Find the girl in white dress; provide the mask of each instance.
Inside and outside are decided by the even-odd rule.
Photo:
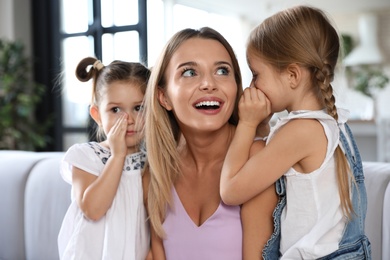
[[[61,168],[61,173],[64,179],[72,185],[72,202],[64,218],[58,239],[60,259],[145,259],[149,250],[149,233],[146,213],[143,202],[142,176],[141,171],[145,163],[146,155],[139,147],[142,139],[141,130],[145,121],[141,115],[143,99],[150,73],[149,69],[139,63],[134,63],[115,61],[105,67],[98,59],[89,57],[80,61],[76,70],[76,75],[79,80],[84,82],[93,79],[93,91],[90,114],[98,126],[97,136],[101,142],[92,142],[72,145],[65,155]]]

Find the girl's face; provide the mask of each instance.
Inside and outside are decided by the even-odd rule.
[[[166,84],[166,90],[159,92],[160,103],[168,110],[172,110],[182,130],[186,127],[193,130],[210,131],[215,130],[226,124],[232,114],[237,93],[237,85],[234,76],[232,61],[227,51],[223,45],[215,40],[195,38],[184,41],[173,55],[165,72]]]
[[[107,135],[111,128],[113,126],[123,113],[127,114],[127,131],[124,138],[128,149],[128,153],[133,153],[137,151],[137,146],[140,142],[142,138],[142,132],[140,128],[144,126],[144,119],[141,115],[142,109],[143,109],[142,104],[144,96],[137,84],[124,81],[117,81],[107,86],[107,87],[104,93],[102,93],[101,100],[99,107],[99,111],[100,123],[103,128],[105,134]]]
[[[286,73],[282,72],[278,72],[276,69],[259,57],[254,55],[249,54],[247,57],[249,67],[252,73],[253,78],[252,79],[251,85],[262,91],[271,102],[271,106],[272,112],[278,112],[283,111],[286,107],[287,103],[289,99],[289,89],[290,91],[288,80],[286,77]]]

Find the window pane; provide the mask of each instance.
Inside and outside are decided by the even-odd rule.
[[[164,24],[164,6],[162,0],[147,0],[147,26],[148,48],[148,65],[151,66],[155,65],[156,60],[160,54],[165,43]]]
[[[134,31],[130,31],[128,32],[122,32],[114,34],[104,34],[102,37],[103,58],[103,63],[107,64],[115,60],[122,60],[135,62],[139,62],[139,36],[138,32]]]
[[[119,26],[137,24],[138,22],[138,0],[101,0],[102,24],[103,27]]]
[[[61,10],[61,19],[62,17],[61,24],[61,29],[63,33],[72,33],[83,32],[87,31],[90,23],[90,18],[93,15],[90,15],[88,10],[93,10],[89,7],[92,5],[91,0],[60,0]]]
[[[63,114],[64,126],[71,127],[83,127],[87,126],[89,113],[88,112],[88,106],[91,100],[92,80],[88,82],[80,82],[75,75],[75,70],[80,60],[88,56],[94,56],[93,39],[92,37],[83,36],[81,37],[72,37],[64,39],[63,44],[63,73],[62,77],[63,91]]]

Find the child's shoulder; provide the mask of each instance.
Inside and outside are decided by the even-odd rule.
[[[101,169],[104,165],[108,159],[110,155],[109,151],[97,143],[95,142],[90,142],[86,143],[80,143],[72,145],[65,154],[63,158],[63,164],[66,169],[70,166],[69,165],[75,166],[83,170],[95,175],[99,175]]]
[[[94,159],[101,158],[108,158],[110,155],[110,151],[96,142],[88,142],[86,143],[78,143],[71,146],[67,151],[65,155],[65,158],[87,158],[91,159],[96,158]]]
[[[108,154],[109,154],[109,150],[98,143],[96,142],[87,142],[85,143],[78,143],[71,145],[67,151],[68,152],[91,152],[91,151],[99,153]]]

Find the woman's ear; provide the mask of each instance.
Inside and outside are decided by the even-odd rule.
[[[287,72],[288,78],[291,88],[295,89],[296,87],[300,85],[302,79],[303,73],[302,75],[303,71],[304,68],[295,63],[292,64],[290,64],[287,68]]]
[[[164,91],[160,88],[158,90],[158,96],[159,102],[166,110],[170,111],[172,110],[172,106],[170,105],[169,101],[166,96]]]
[[[100,126],[101,126],[101,120],[99,110],[97,106],[93,105],[91,105],[90,108],[90,115],[96,123],[97,124]]]

